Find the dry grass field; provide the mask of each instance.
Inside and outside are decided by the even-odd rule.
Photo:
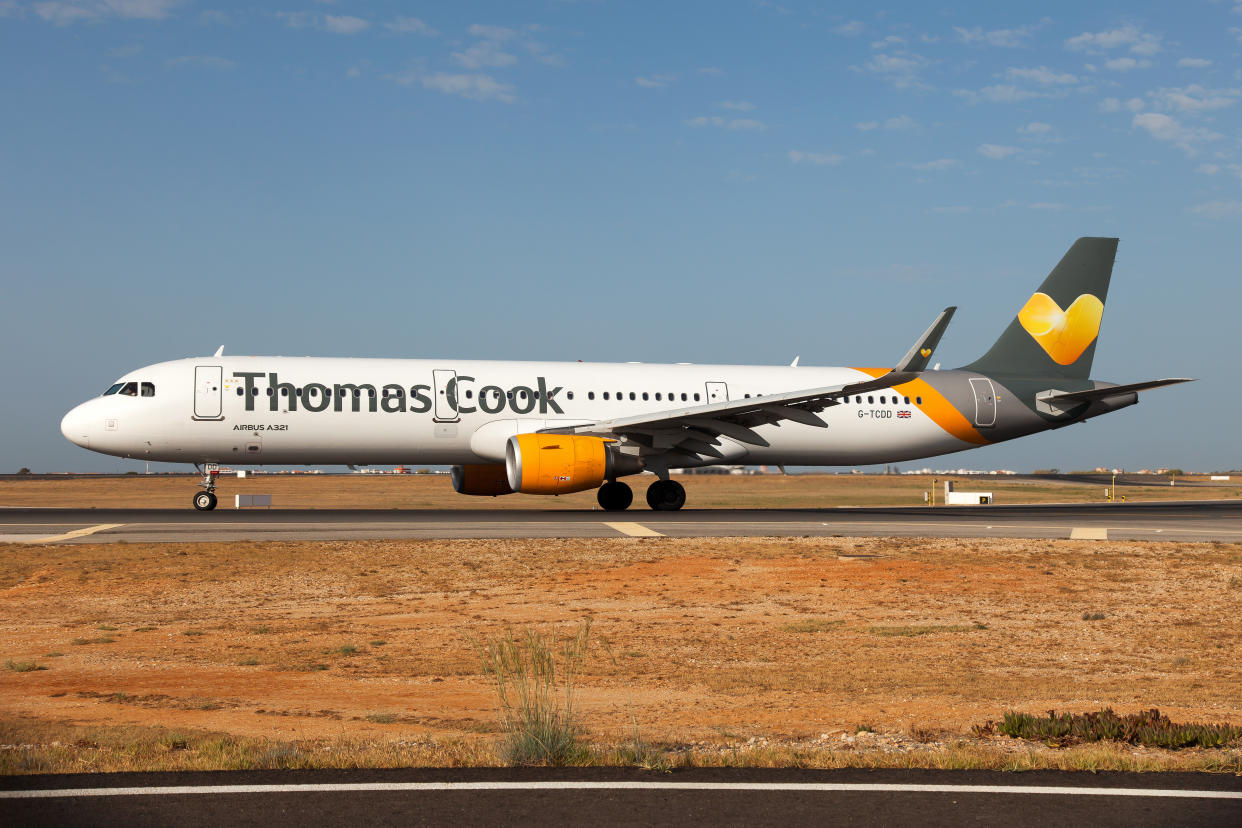
[[[0,771],[496,763],[499,738],[496,697],[481,665],[479,644],[507,630],[531,627],[566,637],[588,619],[593,628],[577,695],[585,734],[604,757],[622,757],[637,738],[686,763],[1189,769],[1242,771],[1240,749],[1166,752],[1121,746],[1059,749],[970,732],[1008,710],[1134,711],[1155,706],[1178,720],[1242,723],[1242,546],[1218,544],[899,539],[665,539],[392,541],[0,547]]]
[[[482,509],[596,509],[594,490],[558,497],[511,495],[500,497],[472,497],[455,494],[447,475],[264,475],[242,479],[223,475],[218,482],[222,508],[231,504],[233,494],[272,493],[274,508]],[[678,477],[688,491],[688,508],[818,508],[838,506],[913,506],[923,504],[924,493],[932,488],[932,478],[912,475],[686,475]],[[134,476],[124,477],[43,479],[0,479],[0,506],[127,508],[187,508],[196,489],[196,478],[181,476]],[[996,504],[1105,501],[1104,486],[1098,483],[1013,479],[1002,476],[938,478],[955,480],[958,490],[993,491]],[[1130,500],[1225,499],[1242,497],[1242,483],[1235,481],[1213,484],[1201,478],[1179,479],[1181,485],[1169,486],[1166,480],[1152,478],[1153,485],[1118,485],[1118,494]],[[628,477],[639,505],[651,476]]]

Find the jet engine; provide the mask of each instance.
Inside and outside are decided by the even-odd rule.
[[[453,489],[460,494],[483,496],[496,496],[514,493],[508,482],[505,464],[471,464],[452,466],[450,473]]]
[[[513,435],[507,442],[505,466],[508,484],[514,491],[530,494],[560,494],[580,491],[597,487],[606,479],[642,471],[639,459],[618,454],[607,445],[616,441],[598,437],[534,433]]]

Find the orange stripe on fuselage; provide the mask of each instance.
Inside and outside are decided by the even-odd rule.
[[[983,445],[989,442],[970,422],[968,418],[958,410],[939,392],[924,380],[918,379],[892,387],[904,396],[914,397],[921,396],[924,402],[919,408],[947,433],[965,442],[977,445]],[[878,379],[892,369],[882,368],[852,368]]]

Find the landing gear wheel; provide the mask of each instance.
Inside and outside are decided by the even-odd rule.
[[[686,493],[683,486],[678,482],[670,480],[657,480],[650,485],[646,493],[646,499],[651,509],[659,511],[675,511],[680,509],[684,506],[686,499]]]
[[[601,486],[597,493],[597,499],[600,506],[607,511],[622,511],[628,508],[633,500],[633,492],[628,484],[617,481],[610,481]]]
[[[196,494],[193,499],[194,508],[201,511],[209,511],[214,509],[217,504],[217,498],[215,494],[211,492],[204,491]]]

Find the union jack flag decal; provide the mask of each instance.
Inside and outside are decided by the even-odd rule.
[[[900,410],[896,413],[898,418],[911,418],[912,414],[911,410]]]

